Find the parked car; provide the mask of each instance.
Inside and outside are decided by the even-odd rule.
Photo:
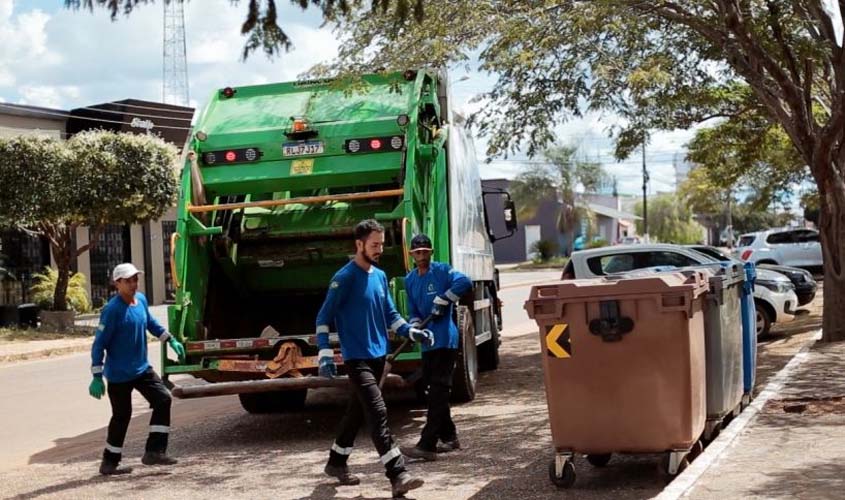
[[[642,243],[641,239],[637,236],[625,236],[620,240],[619,244],[624,245],[638,244]]]
[[[822,253],[818,232],[812,229],[799,228],[795,229],[775,229],[742,235],[733,254],[744,261],[751,261],[757,264],[772,264],[806,268],[823,266]]]
[[[617,246],[573,252],[571,257],[562,274],[562,279],[590,278],[654,267],[684,267],[717,263],[719,260],[685,247],[667,244],[645,244],[641,245]],[[760,269],[757,274],[756,286],[753,294],[757,318],[757,336],[767,335],[772,324],[793,321],[798,301],[793,285],[787,277],[775,271]]]
[[[802,306],[811,302],[815,297],[817,290],[817,284],[812,274],[808,271],[800,268],[787,266],[781,266],[770,264],[758,264],[757,269],[766,269],[774,271],[784,275],[790,280],[795,288],[795,292],[798,299],[798,306]],[[727,253],[716,247],[705,245],[687,245],[687,247],[721,261],[737,261]]]

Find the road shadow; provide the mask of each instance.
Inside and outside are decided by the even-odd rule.
[[[841,499],[845,490],[845,468],[843,461],[845,453],[838,460],[809,463],[805,466],[780,470],[768,471],[766,475],[767,479],[761,486],[755,487],[749,491],[761,498],[802,498],[825,499]]]

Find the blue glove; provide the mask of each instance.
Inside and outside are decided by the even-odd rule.
[[[318,356],[318,361],[319,365],[318,372],[319,377],[332,378],[337,376],[337,368],[334,362],[334,351],[331,349],[320,349]]]
[[[427,329],[421,330],[417,328],[412,327],[409,331],[409,338],[414,341],[426,346],[432,346],[434,343],[434,335],[432,331]]]
[[[434,298],[432,309],[431,312],[431,316],[434,318],[439,318],[444,316],[448,313],[449,307],[451,303],[448,299],[441,295]]]

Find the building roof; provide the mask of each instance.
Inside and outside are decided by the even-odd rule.
[[[614,209],[613,208],[594,203],[588,203],[586,204],[589,209],[597,214],[605,216],[610,218],[624,220],[641,220],[641,217],[630,213]]]

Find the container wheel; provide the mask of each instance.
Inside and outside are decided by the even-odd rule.
[[[453,377],[452,400],[457,403],[471,402],[475,398],[478,373],[478,359],[475,341],[475,331],[471,313],[467,306],[458,306],[457,311],[459,338],[459,348],[458,357]]]
[[[688,455],[690,459],[694,459],[702,453],[704,449],[704,445],[702,441],[698,440],[692,447]]]
[[[301,390],[280,391],[253,393],[243,393],[238,395],[242,407],[249,413],[255,414],[282,413],[300,410],[304,408],[308,389],[299,389]]]
[[[677,463],[677,470],[673,471],[671,465],[671,458],[672,452],[666,452],[661,458],[659,466],[662,473],[670,477],[676,476],[685,470],[690,464],[689,456],[686,456]]]
[[[592,465],[596,467],[604,467],[608,464],[610,460],[612,455],[609,453],[605,454],[588,454],[586,458],[588,462]]]
[[[561,478],[557,476],[555,468],[555,460],[552,460],[549,465],[549,476],[551,481],[557,488],[562,489],[570,488],[575,483],[576,477],[575,467],[572,461],[568,460],[564,463],[563,469]]]

